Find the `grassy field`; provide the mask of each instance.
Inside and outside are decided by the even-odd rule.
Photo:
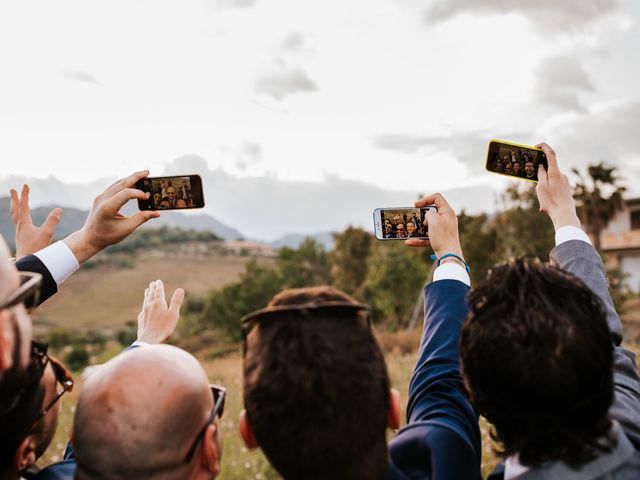
[[[121,269],[105,266],[92,269],[82,269],[67,280],[57,294],[40,307],[33,317],[34,325],[37,332],[43,332],[54,326],[63,326],[67,328],[110,330],[122,325],[127,321],[136,319],[141,305],[145,289],[152,280],[161,279],[165,284],[165,289],[169,297],[178,286],[184,288],[188,294],[201,294],[212,288],[218,288],[236,280],[243,271],[247,258],[234,255],[194,258],[146,258],[141,256],[136,260],[134,268]]]

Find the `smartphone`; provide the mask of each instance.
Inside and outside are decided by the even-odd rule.
[[[511,177],[537,182],[538,180],[538,167],[541,163],[547,169],[547,160],[544,152],[540,149],[533,147],[495,140],[492,140],[489,144],[486,162],[486,170],[492,172]]]
[[[200,175],[179,175],[177,176],[155,177],[148,177],[138,181],[134,187],[150,194],[149,198],[145,200],[138,200],[138,205],[140,210],[165,210],[202,208],[205,205],[202,187],[202,181]]]
[[[425,216],[427,211],[436,207],[432,205],[421,208],[411,207],[383,208],[378,208],[374,210],[373,214],[375,235],[377,240],[405,240],[408,238],[415,238],[428,239],[428,231],[425,222]]]

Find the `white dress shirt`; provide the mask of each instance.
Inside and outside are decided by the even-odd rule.
[[[80,267],[78,260],[64,241],[57,241],[51,245],[33,254],[40,259],[45,266],[49,271],[58,286],[59,286],[72,274]]]

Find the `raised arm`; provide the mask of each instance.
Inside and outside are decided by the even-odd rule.
[[[550,254],[550,262],[578,277],[599,296],[605,309],[607,321],[614,346],[614,400],[610,408],[609,416],[621,424],[627,435],[638,449],[640,445],[640,378],[637,371],[635,354],[621,347],[622,335],[622,327],[619,316],[616,311],[609,291],[605,268],[600,256],[591,244],[590,239],[582,229],[576,211],[567,177],[560,172],[555,153],[548,145],[542,143],[540,147],[544,150],[548,160],[548,172],[540,165],[537,191],[541,212],[547,213],[553,222],[556,233],[556,246]]]
[[[465,295],[469,290],[470,281],[467,272],[455,257],[449,257],[434,271],[434,281],[424,289],[425,301],[425,320],[418,360],[410,382],[407,410],[407,424],[391,443],[391,454],[395,465],[401,466],[403,471],[426,472],[433,479],[464,478],[473,479],[480,478],[481,441],[477,415],[468,400],[460,370],[458,345],[461,327],[468,311]],[[426,197],[415,204],[419,207],[435,204],[438,212],[432,210],[427,213],[430,243],[437,257],[450,253],[462,258],[455,213],[440,194]],[[409,239],[406,243],[410,246],[427,246],[429,242],[417,239]]]
[[[108,246],[120,242],[148,220],[159,216],[158,212],[149,211],[141,212],[129,217],[123,215],[119,211],[128,200],[147,198],[148,194],[134,188],[137,181],[147,176],[149,171],[140,171],[114,183],[95,199],[85,225],[62,240],[50,245],[57,222],[48,219],[55,217],[55,208],[43,226],[39,228],[32,226],[28,203],[28,187],[23,190],[21,198],[17,197],[17,192],[12,191],[12,219],[16,228],[17,251],[23,256],[16,261],[16,269],[23,271],[34,271],[43,274],[40,304],[56,293],[59,286],[86,261]],[[33,248],[41,248],[35,252]]]

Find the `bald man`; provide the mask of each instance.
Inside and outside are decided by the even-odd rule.
[[[193,356],[178,348],[166,345],[154,345],[125,352],[102,366],[88,378],[79,397],[74,426],[74,443],[77,465],[76,480],[117,479],[213,479],[219,474],[222,443],[217,416],[213,415],[215,402],[204,370]]]

